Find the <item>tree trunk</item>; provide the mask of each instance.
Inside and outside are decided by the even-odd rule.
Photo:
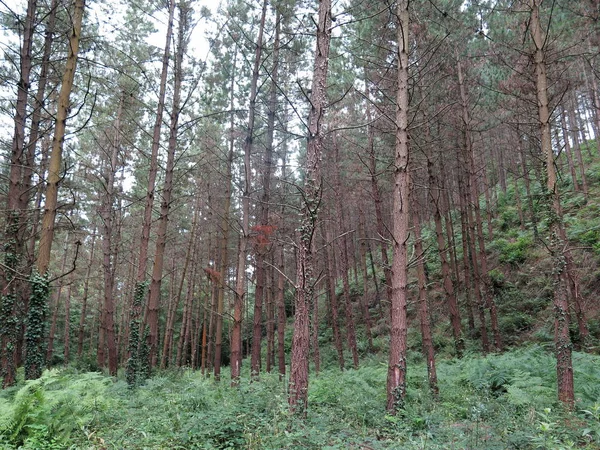
[[[463,254],[463,258],[469,258],[471,262],[473,289],[480,325],[480,330],[483,352],[488,353],[490,348],[486,322],[485,307],[481,292],[481,281],[479,265],[474,241],[475,237],[475,226],[471,207],[470,190],[470,176],[463,171],[459,176],[459,189],[461,192],[461,213],[463,217],[464,227],[463,241],[466,241],[468,247],[467,252]],[[465,273],[469,272],[465,265]],[[465,161],[461,161],[464,168]]]
[[[557,375],[558,397],[568,408],[572,408],[574,404],[574,394],[573,371],[571,353],[571,342],[569,332],[568,305],[565,281],[565,266],[563,250],[565,243],[561,238],[562,216],[551,141],[550,114],[548,96],[548,85],[546,72],[545,37],[541,25],[539,13],[540,0],[530,0],[529,4],[531,8],[529,29],[535,49],[534,60],[538,109],[538,116],[542,153],[546,156],[548,215],[551,237],[548,248],[553,259],[554,308],[555,314],[555,337],[557,364]]]
[[[448,307],[453,334],[456,356],[460,358],[464,351],[464,341],[462,335],[460,312],[451,274],[451,269],[448,260],[447,246],[444,237],[441,213],[442,203],[442,188],[435,177],[434,164],[428,149],[427,151],[427,168],[429,180],[429,196],[433,211],[437,246],[441,264],[444,290]]]
[[[250,194],[251,184],[251,175],[250,158],[253,147],[256,107],[256,100],[258,89],[258,81],[263,42],[263,34],[266,16],[267,0],[263,0],[261,16],[255,53],[255,57],[250,89],[248,128],[246,139],[244,143],[244,159],[245,175],[244,180],[242,241],[244,241],[244,258],[239,260],[245,264],[238,266],[238,274],[245,274],[246,249],[249,236]],[[257,377],[260,372],[261,359],[262,323],[263,304],[266,278],[264,259],[268,245],[257,242],[256,269],[256,281],[253,324],[253,330],[251,364],[251,377]],[[274,111],[271,111],[273,98],[269,101],[268,133],[263,172],[263,192],[260,207],[260,226],[267,227],[269,220],[269,208],[268,204],[270,192],[271,163],[274,123]],[[261,232],[267,231],[258,229],[258,241],[261,237]]]
[[[366,258],[367,250],[367,237],[365,229],[365,220],[363,211],[359,209],[359,255],[363,286],[363,294],[360,302],[363,314],[363,318],[365,323],[365,329],[368,345],[369,352],[373,352],[373,342],[371,330],[372,328],[372,322],[369,307],[369,298],[368,300],[369,289],[368,285],[369,281]],[[374,278],[377,276],[373,273]]]
[[[307,152],[300,227],[298,233],[298,242],[296,267],[295,317],[292,344],[292,354],[289,385],[289,404],[292,411],[305,416],[308,404],[308,377],[309,343],[310,336],[309,325],[310,306],[314,293],[313,252],[313,240],[316,228],[319,208],[322,196],[322,181],[320,171],[320,162],[323,143],[322,124],[326,102],[326,87],[331,31],[331,0],[320,0],[317,27],[317,37],[310,103],[311,103],[308,122]]]
[[[483,233],[483,226],[479,204],[479,191],[476,176],[475,160],[470,127],[471,121],[468,106],[468,100],[464,84],[461,63],[457,60],[457,72],[462,110],[463,130],[464,146],[465,158],[468,164],[468,173],[472,210],[474,214],[474,224],[472,237],[477,239],[479,249],[478,258],[480,266],[479,271],[485,304],[490,311],[490,318],[492,329],[494,336],[494,343],[497,350],[501,351],[503,347],[501,336],[499,330],[496,306],[491,287],[487,265],[487,258]]]
[[[285,333],[286,317],[284,293],[285,282],[284,268],[284,252],[282,246],[278,254],[278,261],[277,265],[278,269],[276,302],[277,308],[277,340],[278,346],[277,350],[278,358],[278,369],[280,380],[284,380],[286,372],[285,349]]]
[[[56,293],[54,304],[52,307],[52,316],[45,357],[46,364],[50,364],[54,353],[54,343],[55,339],[62,292],[64,278],[60,278],[58,281],[58,286]],[[61,274],[65,274],[68,255],[68,243],[70,234],[67,231],[65,238],[63,252],[63,256],[61,264]]]
[[[413,218],[415,238],[415,251],[417,259],[417,275],[419,291],[419,316],[422,338],[422,348],[427,364],[429,388],[434,398],[438,399],[439,393],[435,360],[435,352],[432,339],[427,299],[427,295],[425,265],[425,257],[422,244],[420,220],[415,214]]]
[[[3,387],[11,386],[16,382],[17,350],[24,306],[19,304],[19,300],[23,301],[19,293],[23,291],[21,279],[17,275],[21,270],[20,266],[25,252],[25,231],[26,223],[23,219],[27,205],[20,201],[23,194],[23,171],[27,163],[34,163],[27,160],[25,151],[25,131],[32,59],[31,51],[35,28],[35,18],[37,6],[37,0],[28,0],[23,32],[23,43],[20,50],[20,77],[17,87],[17,98],[14,116],[14,130],[11,148],[7,199],[4,254],[4,264],[0,272],[2,275],[0,305],[0,320],[3,324],[0,328],[0,373],[3,379]]]
[[[375,208],[376,220],[376,229],[379,236],[381,259],[386,283],[387,303],[391,302],[392,290],[392,280],[391,267],[388,256],[388,244],[386,240],[387,235],[386,228],[383,216],[381,193],[377,178],[378,174],[377,167],[377,161],[375,153],[374,134],[373,125],[368,125],[368,132],[369,169],[370,175],[372,195]],[[372,115],[370,106],[371,102],[368,87],[366,93],[367,98],[366,113],[369,124],[372,123]]]
[[[576,100],[573,96],[568,103],[567,111],[569,126],[573,143],[573,149],[578,165],[582,182],[583,192],[586,202],[588,198],[588,186],[585,171],[585,166],[583,161],[579,137],[578,130],[579,127],[577,121],[576,108],[577,104]]]
[[[325,263],[325,270],[327,286],[327,295],[329,302],[331,314],[331,320],[334,342],[338,357],[338,362],[340,370],[344,370],[345,364],[341,334],[339,326],[339,314],[338,301],[336,291],[335,262],[335,250],[333,246],[333,242],[329,228],[322,223],[321,228],[326,230],[323,232],[327,245],[324,253]]]
[[[187,247],[184,265],[172,310],[173,310],[168,319],[166,332],[164,340],[160,366],[162,369],[166,368],[167,363],[171,363],[169,356],[173,343],[173,335],[175,319],[179,305],[189,265],[192,258],[193,249],[195,248],[195,236],[199,210],[199,202],[197,198],[195,205],[189,239]],[[182,320],[181,332],[178,340],[182,343],[185,332],[186,314],[192,312],[188,310],[188,298],[186,298]],[[178,347],[176,362],[176,366],[179,366],[181,352]]]
[[[229,221],[232,190],[232,169],[235,145],[234,136],[234,103],[237,48],[234,50],[233,69],[230,82],[230,125],[229,148],[226,166],[226,174],[223,213],[223,217],[221,222],[220,261],[219,271],[221,277],[217,301],[217,331],[215,351],[215,378],[220,377],[220,368],[222,329],[222,316],[228,264]],[[244,285],[245,278],[244,271],[239,270],[240,265],[245,266],[246,251],[242,246],[242,240],[238,249],[237,273],[234,302],[234,309],[231,342],[231,356],[230,360],[231,380],[232,384],[237,384],[241,373],[242,353],[242,318],[244,298]],[[217,358],[219,367],[217,372]],[[249,220],[248,214],[245,219]]]
[[[77,356],[79,360],[82,357],[85,332],[85,328],[89,290],[89,285],[91,273],[94,262],[94,254],[96,238],[96,228],[94,227],[91,237],[89,262],[84,282],[82,301],[78,334],[78,339]]]
[[[403,408],[406,394],[407,308],[408,261],[407,244],[409,233],[409,191],[410,185],[409,164],[408,119],[409,95],[408,89],[409,73],[409,0],[399,0],[397,8],[397,25],[398,59],[396,111],[396,130],[393,199],[393,243],[391,319],[389,361],[387,383],[387,410],[393,415]]]
[[[346,215],[344,206],[346,201],[340,179],[340,169],[341,161],[336,136],[333,136],[334,156],[334,162],[333,175],[336,194],[336,198],[339,201],[337,214],[338,220],[338,228],[341,235],[337,240],[339,250],[341,266],[340,270],[342,275],[344,306],[345,304],[345,318],[347,343],[352,355],[354,368],[357,369],[359,364],[353,308],[350,295],[350,289],[349,274],[350,268],[348,251],[347,230]]]
[[[183,74],[182,64],[186,50],[191,16],[191,9],[183,5],[179,5],[180,13],[177,47],[177,52],[175,60],[174,75],[173,101],[170,122],[170,127],[165,174],[157,233],[154,260],[148,298],[148,311],[147,322],[149,329],[149,345],[150,365],[151,369],[157,365],[159,339],[158,332],[159,319],[158,319],[160,292],[162,281],[164,258],[167,236],[167,230],[173,185],[173,175],[175,163],[175,152],[177,147],[178,131],[178,122],[181,109],[181,90]]]
[[[564,143],[564,150],[568,165],[573,185],[574,191],[577,192],[581,191],[578,181],[573,161],[572,150],[570,142],[568,133],[568,129],[566,121],[566,114],[564,109],[560,115],[562,132]],[[558,143],[560,149],[560,140]],[[557,135],[557,141],[558,139],[558,132]]]

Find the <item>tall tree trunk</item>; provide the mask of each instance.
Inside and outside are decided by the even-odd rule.
[[[462,110],[463,132],[465,157],[468,164],[468,173],[472,210],[474,214],[474,225],[472,237],[477,239],[479,251],[478,255],[481,285],[486,305],[490,311],[490,319],[494,338],[494,342],[496,349],[501,351],[503,346],[498,324],[497,311],[489,277],[483,232],[483,226],[479,204],[479,191],[476,176],[475,160],[470,127],[471,120],[469,110],[469,105],[463,78],[461,62],[457,60],[457,72]]]
[[[540,130],[541,149],[546,158],[548,210],[548,217],[551,236],[548,248],[553,259],[553,271],[555,324],[555,337],[557,364],[557,376],[558,398],[570,409],[574,404],[574,393],[573,372],[571,352],[571,341],[569,331],[567,295],[565,281],[565,260],[563,250],[565,243],[561,238],[563,225],[559,194],[554,163],[554,154],[551,141],[550,113],[548,97],[548,84],[546,70],[545,37],[541,25],[539,8],[542,0],[530,0],[529,5],[531,9],[529,29],[535,50],[534,59],[538,108],[538,118]]]
[[[357,369],[359,364],[355,327],[354,314],[350,294],[350,287],[349,276],[350,266],[349,262],[345,205],[346,200],[340,178],[340,166],[342,163],[339,154],[339,147],[335,135],[333,136],[334,158],[334,162],[333,175],[336,192],[336,197],[339,201],[337,214],[338,220],[338,228],[341,235],[337,240],[339,250],[343,289],[343,294],[345,309],[345,318],[347,343],[352,355],[354,368]]]
[[[195,261],[196,235],[196,230],[200,207],[199,196],[194,209],[189,241],[187,246],[184,266],[176,296],[174,308],[175,313],[171,316],[164,342],[161,360],[161,368],[166,367],[168,359],[167,358],[168,348],[173,346],[173,333],[176,313],[179,305],[190,261]],[[192,269],[192,275],[188,281],[188,292],[184,303],[184,307],[175,362],[176,367],[180,367],[182,363],[182,352],[188,350],[183,348],[183,340],[187,337],[189,343],[189,336],[190,330],[188,326],[188,322],[192,312],[193,291],[191,278],[194,278],[194,269]]]
[[[40,376],[43,365],[43,346],[44,334],[43,325],[45,321],[48,290],[47,277],[52,245],[54,238],[54,224],[58,206],[58,189],[61,179],[63,146],[66,128],[66,123],[70,106],[70,95],[72,90],[77,61],[85,0],[75,0],[72,18],[72,28],[69,40],[69,48],[59,96],[52,147],[49,163],[49,170],[46,187],[44,212],[36,265],[37,274],[33,274],[31,280],[31,293],[27,321],[26,352],[27,356],[26,365],[26,378],[36,378]]]
[[[172,363],[168,357],[173,344],[173,335],[175,320],[181,299],[184,284],[195,245],[195,239],[196,229],[199,211],[199,199],[197,198],[195,207],[193,212],[193,216],[189,239],[186,251],[185,261],[178,288],[175,296],[175,300],[173,304],[172,311],[168,319],[161,358],[160,367],[164,369],[168,364]],[[186,320],[186,314],[192,312],[188,310],[188,300],[186,296],[186,301],[184,307],[181,330],[178,341],[182,342],[184,337]],[[178,357],[175,359],[179,360],[181,353],[178,345]],[[179,363],[175,364],[179,367]]]
[[[464,341],[462,335],[460,312],[452,278],[450,265],[448,259],[447,246],[444,237],[441,213],[442,203],[442,188],[439,184],[434,172],[434,163],[431,157],[429,150],[427,150],[427,168],[429,180],[429,196],[433,211],[437,246],[441,264],[444,290],[448,307],[453,334],[455,351],[458,358],[462,357],[464,349]]]
[[[564,150],[571,177],[573,183],[573,187],[575,192],[579,192],[581,190],[578,181],[575,168],[573,161],[572,150],[569,138],[568,131],[568,127],[566,121],[566,113],[564,109],[560,115],[562,132],[564,143]],[[557,131],[557,139],[560,147],[560,142]]]
[[[374,132],[373,126],[368,125],[368,132],[369,171],[370,173],[372,196],[375,208],[376,220],[376,228],[380,241],[380,247],[381,259],[386,283],[387,303],[391,302],[392,292],[392,278],[391,267],[388,255],[388,244],[386,240],[387,235],[386,228],[383,216],[381,192],[378,182],[377,160],[375,155]],[[368,88],[366,90],[367,102],[366,111],[368,123],[372,123],[370,92]],[[365,73],[365,79],[367,78]]]
[[[587,202],[588,196],[588,186],[585,171],[585,166],[583,161],[579,137],[578,130],[579,126],[578,125],[576,111],[577,104],[575,96],[574,94],[568,103],[567,111],[569,126],[573,143],[573,149],[578,165],[582,182],[582,187],[584,196]]]
[[[243,241],[249,238],[249,220],[251,175],[250,158],[253,147],[253,139],[256,108],[256,100],[258,89],[258,81],[263,42],[263,35],[267,5],[267,0],[263,0],[260,24],[255,52],[255,57],[250,89],[250,98],[248,126],[247,134],[244,146],[245,175],[244,182],[243,207],[244,211],[242,237]],[[258,242],[256,260],[256,281],[253,324],[253,330],[251,364],[251,377],[257,377],[260,371],[261,363],[262,321],[263,302],[265,293],[266,274],[264,260],[266,254],[267,246]],[[269,204],[272,149],[273,151],[274,112],[272,109],[274,100],[271,96],[269,104],[267,139],[262,181],[263,189],[259,215],[259,225],[267,228],[269,220]],[[259,237],[267,229],[258,229]],[[276,39],[276,51],[278,54],[278,33]],[[276,94],[272,86],[271,90],[272,96]]]
[[[156,246],[148,299],[148,313],[147,322],[149,329],[150,367],[155,367],[157,363],[159,342],[158,329],[159,322],[158,317],[159,308],[160,290],[162,279],[169,213],[173,188],[173,175],[175,163],[175,152],[177,147],[178,131],[178,122],[181,109],[181,90],[183,74],[182,65],[189,37],[188,35],[191,17],[191,10],[187,5],[179,4],[180,14],[174,73],[173,101],[170,122],[170,127],[165,175],[156,240]]]
[[[364,211],[359,210],[359,255],[363,286],[363,294],[360,301],[363,317],[365,324],[365,330],[368,344],[368,348],[371,353],[373,350],[373,342],[371,330],[372,328],[372,322],[369,307],[369,298],[368,300],[369,289],[368,285],[369,281],[366,258],[367,250],[367,237],[365,227]],[[372,277],[376,277],[375,272]]]
[[[79,325],[78,332],[78,337],[77,358],[79,359],[82,357],[85,332],[85,325],[86,321],[89,292],[89,286],[91,273],[94,262],[94,256],[96,237],[96,228],[94,227],[91,237],[89,263],[86,271],[86,275],[84,281],[83,293],[81,302],[82,302]]]
[[[275,323],[275,309],[274,300],[275,278],[274,270],[267,270],[269,283],[267,288],[265,297],[266,309],[266,319],[267,337],[266,360],[266,371],[271,374],[274,364],[274,345]],[[273,267],[273,257],[270,266]],[[273,256],[271,251],[270,254]]]
[[[278,260],[277,265],[278,269],[276,302],[277,310],[277,343],[278,369],[280,380],[284,379],[286,372],[285,347],[285,333],[286,317],[284,293],[285,286],[284,265],[284,252],[283,247],[281,247],[277,257]]]
[[[65,318],[63,338],[63,357],[64,365],[68,367],[70,360],[70,351],[71,321],[70,317],[71,313],[71,303],[72,287],[74,283],[74,278],[75,270],[69,276],[69,281],[67,286],[67,290],[65,298]]]
[[[215,354],[215,378],[220,377],[220,369],[222,329],[222,316],[228,264],[229,221],[232,189],[232,169],[235,145],[234,136],[234,105],[237,46],[234,51],[233,66],[230,83],[230,130],[228,155],[226,165],[226,174],[223,213],[221,224],[220,259],[220,264],[219,268],[221,277],[217,301],[217,330]],[[238,267],[235,290],[233,322],[232,329],[230,367],[232,384],[237,383],[241,373],[242,353],[242,317],[243,311],[245,278],[244,271],[239,270],[240,265],[245,266],[246,251],[241,246],[241,241],[238,250]],[[217,359],[219,364],[217,372]],[[245,218],[249,220],[247,214]]]
[[[131,382],[138,377],[147,365],[147,361],[142,361],[142,353],[145,353],[143,341],[146,333],[144,324],[147,322],[146,317],[142,318],[147,280],[148,251],[150,240],[150,234],[154,201],[156,179],[158,172],[158,152],[160,147],[161,131],[165,102],[167,80],[175,7],[175,0],[169,0],[168,7],[168,15],[166,35],[166,41],[163,54],[156,115],[153,130],[151,151],[146,196],[145,200],[139,251],[138,266],[134,291],[134,300],[131,313],[130,328],[130,337],[128,345],[130,356],[127,366],[128,378]]]
[[[50,364],[54,354],[54,342],[56,337],[56,333],[60,308],[60,304],[62,295],[62,291],[64,283],[64,278],[60,278],[58,282],[54,303],[52,306],[52,315],[50,329],[48,337],[45,359],[47,364]],[[65,273],[67,264],[69,241],[70,233],[66,232],[63,250],[63,256],[61,264],[61,274]]]
[[[415,251],[417,259],[417,275],[419,291],[419,316],[422,338],[422,348],[427,364],[429,388],[434,398],[437,398],[439,394],[435,361],[435,352],[432,339],[427,298],[425,263],[425,257],[422,242],[420,220],[416,214],[413,218],[415,238]]]
[[[102,221],[102,240],[103,262],[104,292],[101,317],[101,335],[105,338],[100,341],[97,355],[99,368],[104,366],[104,346],[108,347],[109,372],[112,376],[116,375],[118,361],[114,327],[114,289],[116,265],[115,244],[113,240],[115,217],[114,205],[115,199],[115,176],[118,170],[119,158],[119,153],[121,146],[121,119],[125,92],[122,93],[114,126],[114,135],[104,165],[103,179],[104,183],[104,192],[100,214]]]
[[[409,192],[410,184],[409,165],[408,118],[409,96],[408,88],[409,70],[409,0],[399,0],[397,8],[397,30],[398,55],[396,113],[396,128],[393,199],[393,244],[391,318],[389,361],[387,383],[387,410],[393,414],[403,408],[406,394],[407,348],[407,302],[408,266],[407,244],[409,231]]]
[[[475,226],[471,207],[470,190],[470,176],[463,171],[459,176],[459,189],[461,192],[461,214],[464,225],[463,234],[463,240],[467,245],[467,252],[463,254],[463,259],[470,259],[472,274],[473,290],[480,323],[480,330],[483,352],[487,354],[490,350],[489,341],[486,322],[485,307],[481,292],[481,281],[479,265],[475,245]],[[465,262],[465,275],[469,272]],[[466,164],[463,156],[462,165]]]
[[[292,411],[304,415],[308,405],[308,377],[309,343],[310,336],[309,325],[310,306],[314,293],[313,252],[313,240],[317,225],[318,211],[322,197],[322,180],[320,170],[320,163],[323,144],[322,122],[326,103],[326,88],[331,32],[331,0],[320,0],[316,36],[316,46],[308,123],[307,155],[305,166],[305,175],[301,213],[301,222],[298,234],[298,242],[296,266],[295,314],[289,386],[289,404]]]
[[[527,201],[528,208],[530,212],[530,219],[532,223],[534,239],[537,240],[539,237],[537,222],[538,221],[531,190],[531,183],[525,150],[523,144],[523,137],[517,125],[518,144],[519,156],[520,161],[519,162],[523,171],[523,179],[525,184]]]
[[[322,222],[321,228],[325,230],[323,234],[325,238],[327,245],[324,256],[326,266],[325,270],[327,286],[327,295],[329,302],[331,314],[331,320],[334,342],[338,357],[338,362],[340,370],[344,370],[345,364],[341,334],[339,324],[339,306],[336,291],[335,250],[333,246],[333,239],[328,228]]]

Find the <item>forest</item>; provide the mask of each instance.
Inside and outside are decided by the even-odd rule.
[[[600,443],[600,0],[389,0],[325,0],[0,0],[0,379],[0,449],[599,449]]]

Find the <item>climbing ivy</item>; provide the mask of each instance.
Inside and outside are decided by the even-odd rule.
[[[129,358],[127,362],[126,375],[127,383],[131,386],[137,385],[142,381],[149,377],[150,371],[148,359],[149,357],[149,349],[146,340],[148,332],[146,328],[140,340],[141,312],[148,282],[142,282],[136,284],[135,288],[130,325],[130,334],[128,348]]]
[[[27,379],[34,379],[40,377],[45,363],[45,344],[46,322],[50,292],[49,281],[47,275],[41,275],[35,270],[30,278],[31,293],[27,318],[26,346],[25,374]]]
[[[0,334],[1,346],[0,348],[2,364],[0,368],[0,376],[2,376],[4,387],[14,383],[16,370],[15,363],[15,351],[18,337],[19,319],[16,309],[16,285],[17,281],[16,276],[20,260],[16,238],[18,231],[18,213],[12,212],[8,219],[8,224],[6,228],[6,236],[11,236],[6,241],[4,245],[4,283],[2,296],[0,299]]]

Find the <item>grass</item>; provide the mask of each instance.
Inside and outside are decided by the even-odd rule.
[[[0,449],[349,449],[501,449],[600,448],[600,357],[576,352],[574,362],[578,401],[574,412],[565,411],[556,401],[556,380],[553,355],[540,346],[531,346],[502,354],[483,357],[471,354],[460,360],[454,359],[439,361],[440,399],[435,401],[429,396],[425,369],[418,354],[413,354],[409,365],[408,396],[405,410],[395,418],[384,411],[387,363],[380,358],[372,357],[363,361],[360,369],[341,372],[336,368],[329,368],[311,377],[308,416],[304,421],[290,415],[287,407],[285,386],[274,373],[262,375],[260,381],[251,383],[246,378],[239,388],[231,388],[227,379],[217,382],[194,371],[168,371],[158,374],[136,389],[130,389],[123,380],[114,380],[97,373],[79,373],[72,369],[46,371],[40,380],[24,382],[0,393]]]

